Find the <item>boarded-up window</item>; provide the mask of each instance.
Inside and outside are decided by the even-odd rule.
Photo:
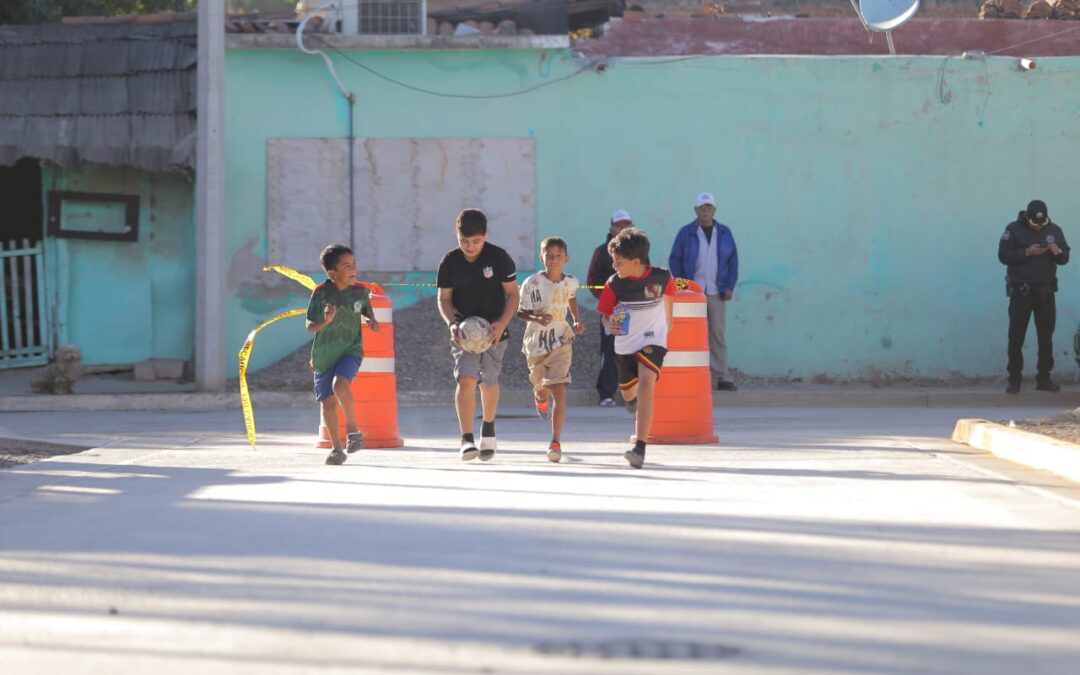
[[[416,139],[357,139],[354,149],[354,239],[358,268],[365,272],[435,271],[443,254],[455,246],[454,219],[461,208],[478,207],[488,214],[490,241],[508,250],[521,269],[533,269],[535,261],[535,152],[533,139],[516,138],[490,139]],[[349,243],[348,145],[345,139],[303,138],[273,138],[268,143],[268,263],[309,270],[317,267],[318,252],[329,242]]]

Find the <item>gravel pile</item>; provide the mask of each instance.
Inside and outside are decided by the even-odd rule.
[[[439,316],[435,300],[418,303],[406,309],[393,312],[397,386],[400,391],[430,391],[451,390],[454,386],[447,329]],[[253,390],[311,390],[312,377],[307,365],[311,348],[310,341],[290,355],[248,377],[249,387]],[[593,390],[599,367],[599,313],[582,308],[582,317],[586,324],[586,333],[578,338],[574,344],[572,389]],[[510,326],[510,344],[505,355],[500,382],[505,389],[529,390],[528,373],[521,347],[525,323],[515,319]],[[237,389],[234,381],[231,389]]]

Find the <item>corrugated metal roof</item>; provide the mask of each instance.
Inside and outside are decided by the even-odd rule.
[[[23,156],[45,159],[64,166],[84,161],[154,170],[194,167],[196,49],[197,28],[193,20],[158,24],[0,26],[0,161],[0,165],[10,165]]]

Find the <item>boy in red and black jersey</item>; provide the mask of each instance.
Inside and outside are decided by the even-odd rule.
[[[616,273],[607,280],[596,309],[604,316],[606,329],[615,336],[616,363],[619,373],[619,385],[628,410],[636,415],[635,430],[636,438],[635,447],[623,454],[632,467],[641,468],[644,462],[646,441],[650,431],[654,410],[654,393],[667,348],[667,337],[672,325],[673,296],[677,291],[671,274],[667,269],[650,266],[648,257],[650,246],[647,234],[635,228],[628,228],[612,238],[608,245]]]

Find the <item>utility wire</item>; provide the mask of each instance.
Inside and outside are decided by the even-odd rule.
[[[1080,30],[1080,26],[1075,27],[1056,32],[1048,35],[1018,43],[989,52],[987,52],[987,56],[998,54],[998,53],[1019,47],[1053,38]]]
[[[356,66],[383,80],[417,92],[429,95],[447,98],[462,99],[485,100],[507,98],[522,95],[556,84],[567,81],[593,69],[592,65],[586,65],[574,72],[558,78],[516,91],[496,94],[461,94],[435,91],[412,85],[390,77],[352,58],[349,54],[334,47],[319,36],[313,36],[329,49]]]

